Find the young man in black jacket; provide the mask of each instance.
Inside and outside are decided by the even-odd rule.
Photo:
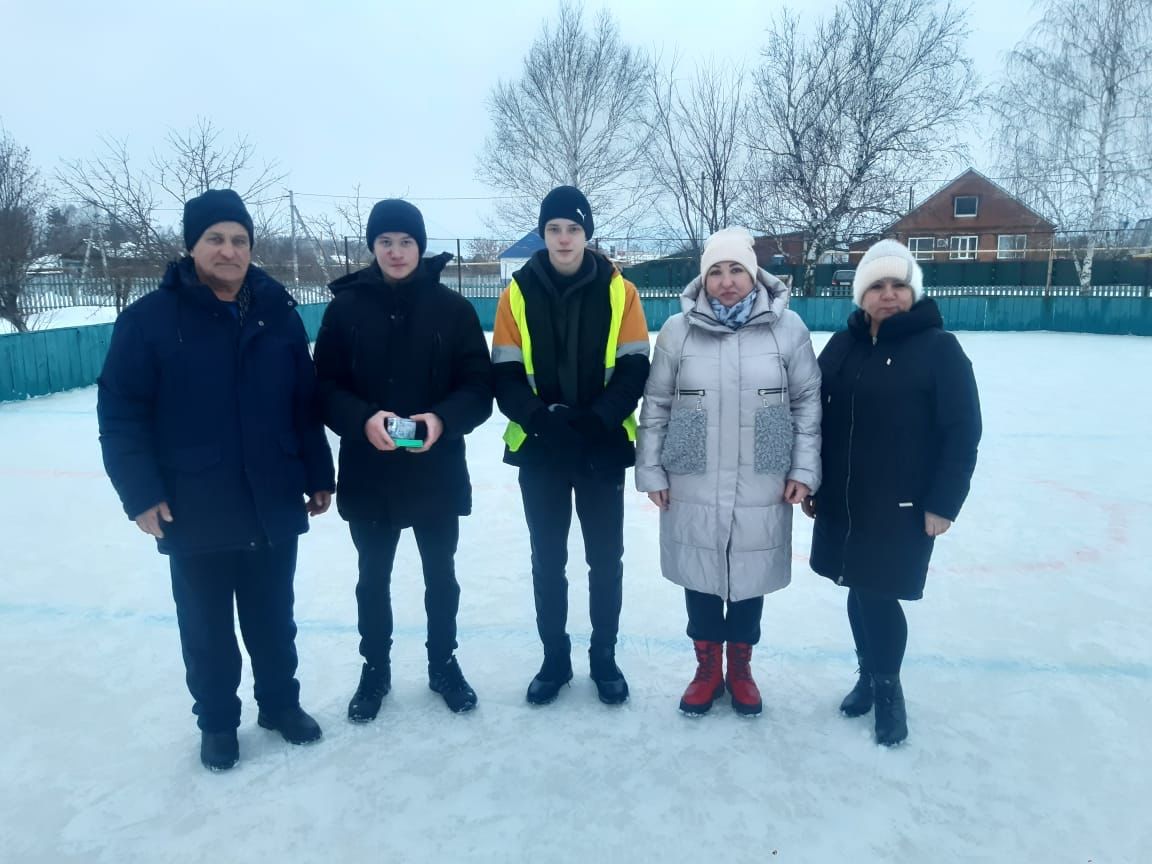
[[[589,573],[591,632],[589,655],[590,671],[602,702],[619,705],[628,698],[627,682],[614,660],[622,597],[623,514],[624,473],[635,462],[635,408],[643,392],[649,368],[647,327],[637,291],[604,256],[585,247],[595,228],[586,196],[573,186],[552,189],[542,203],[537,227],[547,248],[538,252],[515,275],[499,300],[493,339],[494,388],[500,409],[509,419],[504,460],[520,468],[519,479],[532,550],[532,570],[538,632],[544,648],[544,664],[529,686],[526,699],[533,704],[549,704],[572,676],[571,647],[566,629],[568,584],[565,573],[573,499],[582,530]]]
[[[439,275],[451,254],[422,258],[427,242],[422,213],[406,200],[390,199],[376,203],[368,220],[366,241],[376,257],[371,266],[332,282],[333,298],[325,312],[314,352],[324,421],[340,438],[337,510],[348,523],[359,557],[357,593],[360,651],[364,659],[360,683],[348,707],[349,720],[362,723],[374,720],[390,687],[390,652],[393,628],[389,582],[401,530],[412,527],[422,560],[428,629],[427,648],[429,685],[455,713],[471,710],[478,700],[454,657],[460,589],[453,569],[461,516],[471,513],[471,492],[463,437],[489,418],[492,408],[489,353],[477,314],[469,301],[439,283]],[[397,420],[418,424],[415,430],[398,428]]]

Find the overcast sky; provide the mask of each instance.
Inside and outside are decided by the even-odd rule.
[[[52,176],[61,160],[93,156],[101,149],[100,136],[127,138],[135,160],[145,162],[170,127],[185,128],[203,115],[229,135],[246,134],[262,157],[279,160],[304,214],[330,208],[331,195],[349,195],[357,182],[368,199],[398,195],[412,198],[424,211],[430,237],[468,237],[489,234],[482,221],[494,191],[475,179],[476,159],[489,128],[485,102],[495,81],[518,76],[525,50],[557,6],[540,0],[491,0],[487,2],[376,2],[345,0],[300,4],[278,0],[212,0],[175,4],[129,0],[60,3],[40,1],[9,3],[0,15],[7,37],[0,55],[0,122],[31,154],[45,175]],[[626,41],[652,52],[678,53],[686,63],[728,57],[752,67],[766,45],[765,28],[782,3],[745,0],[619,0],[610,5]],[[1030,0],[975,0],[969,2],[972,56],[986,81],[998,75],[1003,58],[1037,17]],[[808,0],[793,5],[812,17],[832,7],[832,0]],[[977,142],[974,165],[986,168]],[[603,3],[587,2],[585,12],[597,12]]]

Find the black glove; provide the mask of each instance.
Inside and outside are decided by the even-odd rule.
[[[597,441],[607,437],[609,430],[600,417],[594,412],[588,409],[580,409],[570,412],[568,421],[570,426],[587,441]]]
[[[580,446],[580,438],[569,422],[572,412],[568,406],[558,403],[538,410],[533,414],[526,430],[533,436],[554,446],[568,448]]]

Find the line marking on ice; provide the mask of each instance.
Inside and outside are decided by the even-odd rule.
[[[1146,681],[1152,680],[1152,664],[1137,661],[1105,663],[1048,662],[1024,658],[927,655],[913,655],[905,660],[905,666],[1024,675],[1063,675],[1085,678],[1125,678]],[[174,613],[145,613],[129,610],[53,606],[45,604],[22,604],[0,603],[0,617],[38,621],[52,619],[90,624],[121,622],[176,628],[177,621]],[[758,649],[761,655],[803,665],[827,665],[855,662],[852,652],[820,648],[761,644]],[[621,634],[619,641],[622,651],[637,654],[690,654],[684,638],[668,638]],[[460,642],[516,640],[534,648],[537,644],[537,636],[534,630],[526,628],[460,628]],[[358,635],[357,624],[328,620],[299,619],[298,630],[305,633]],[[394,635],[406,639],[422,640],[426,636],[425,627],[396,628]],[[589,634],[573,633],[573,645],[587,645]]]

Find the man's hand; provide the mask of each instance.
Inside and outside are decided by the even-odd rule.
[[[816,501],[810,494],[801,501],[801,508],[804,514],[808,517],[814,519],[816,514]]]
[[[784,492],[784,500],[791,505],[802,504],[804,500],[810,498],[811,494],[811,489],[805,484],[801,482],[793,480],[787,480]]]
[[[427,429],[427,434],[424,440],[424,444],[418,448],[412,448],[409,452],[418,453],[422,453],[428,451],[437,441],[441,436],[443,432],[443,422],[435,413],[429,412],[411,415],[410,419],[424,422]]]
[[[648,492],[647,495],[652,503],[658,507],[661,511],[668,511],[670,498],[668,489]]]
[[[161,540],[165,536],[162,527],[162,523],[170,523],[174,521],[167,502],[161,502],[136,516],[134,520],[141,531]]]
[[[366,421],[364,428],[365,435],[370,444],[380,451],[393,451],[398,449],[386,430],[386,418],[398,416],[392,412],[380,410],[373,415]]]
[[[928,536],[935,537],[942,535],[948,531],[952,524],[952,521],[945,518],[929,512],[925,512],[925,531]]]
[[[311,495],[306,503],[307,512],[310,517],[321,515],[329,509],[332,498],[332,492],[327,490],[323,490],[315,492]]]

